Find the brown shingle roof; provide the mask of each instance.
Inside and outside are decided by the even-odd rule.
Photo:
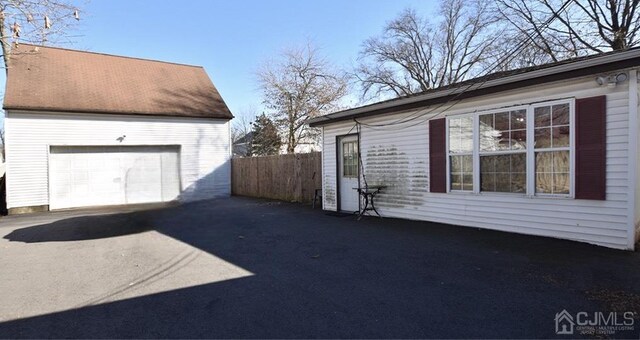
[[[65,49],[22,44],[13,50],[8,73],[4,103],[4,109],[32,110],[62,112],[151,115],[192,117],[201,118],[233,118],[232,114],[202,67]]]

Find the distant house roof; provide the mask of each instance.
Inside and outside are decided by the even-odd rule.
[[[640,65],[640,48],[634,48],[622,51],[615,51],[575,58],[547,64],[491,74],[414,94],[328,114],[311,119],[308,122],[310,126],[320,126],[332,123],[405,110],[414,109],[455,100],[460,100],[544,83],[617,70]]]
[[[175,116],[183,117],[232,119],[232,114],[202,67],[150,60],[57,48],[22,44],[12,50],[4,101],[4,109],[48,111],[59,112],[121,114]]]

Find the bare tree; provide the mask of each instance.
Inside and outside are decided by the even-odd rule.
[[[308,44],[302,48],[294,48],[286,50],[280,55],[278,60],[264,63],[257,72],[258,83],[263,95],[263,103],[270,112],[271,117],[281,133],[286,144],[288,153],[294,153],[296,147],[300,141],[318,139],[318,129],[309,128],[306,124],[308,119],[327,113],[338,108],[340,99],[348,93],[348,77],[342,72],[338,71],[325,59],[320,55],[317,49]]]
[[[231,129],[231,138],[233,144],[248,134],[252,129],[251,125],[253,120],[257,117],[257,115],[254,109],[250,107],[250,109],[243,111],[232,120]]]
[[[414,10],[408,9],[386,25],[381,36],[373,37],[364,42],[360,55],[360,62],[355,72],[362,85],[363,95],[372,94],[391,93],[396,96],[408,95],[457,82],[483,72],[479,66],[499,35],[490,30],[495,19],[491,14],[489,2],[482,0],[442,0],[439,10],[441,18],[440,22],[431,22],[427,19],[419,17]]]
[[[622,50],[639,44],[638,31],[640,27],[640,16],[638,12],[639,0],[497,0],[495,10],[501,20],[511,25],[513,34],[503,36],[513,42],[526,39],[539,55],[538,60],[530,60],[535,64],[565,59],[571,57],[614,50]],[[548,23],[549,17],[554,20]]]
[[[255,108],[251,107],[242,111],[232,120],[230,129],[232,146],[233,155],[243,157],[250,156],[252,139],[252,122],[256,119],[257,115]]]
[[[27,42],[37,44],[44,44],[49,41],[65,37],[69,37],[69,33],[80,18],[80,6],[73,1],[63,0],[0,0],[0,44],[2,48],[3,61],[5,68],[9,66],[9,61],[12,45],[21,42]]]

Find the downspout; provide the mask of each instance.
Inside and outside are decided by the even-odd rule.
[[[628,92],[628,110],[629,114],[628,123],[628,194],[627,204],[628,202],[627,214],[628,222],[627,249],[633,250],[636,238],[636,218],[637,220],[636,203],[637,200],[636,193],[638,182],[638,135],[639,131],[638,120],[638,77],[637,70],[634,69],[629,71]]]
[[[325,141],[325,127],[323,126],[320,128],[322,129],[321,140],[321,154],[320,152],[321,158],[321,171],[319,175],[321,176],[321,190],[322,197],[321,195],[322,200],[321,202],[322,206],[322,210],[326,210],[327,204],[325,199],[326,197],[325,186],[326,188],[325,177],[325,153],[327,149],[326,150]]]

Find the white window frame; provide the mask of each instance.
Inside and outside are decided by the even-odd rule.
[[[527,113],[528,117],[527,124],[527,167],[528,195],[538,197],[567,198],[575,198],[575,120],[575,98],[570,99],[558,100],[537,103],[530,105],[529,109],[531,113]],[[569,174],[570,182],[568,194],[560,194],[536,193],[535,184],[535,150],[533,146],[535,136],[534,115],[534,109],[536,108],[556,105],[561,104],[569,104],[569,113],[570,119],[569,123],[570,139],[570,143],[569,147],[551,148],[541,149],[541,151],[569,151],[570,155],[570,163]],[[531,138],[531,151],[529,156],[529,138]],[[531,177],[531,183],[528,182]],[[531,119],[531,124],[528,123]]]
[[[445,140],[446,148],[446,182],[447,192],[460,193],[475,193],[479,182],[476,179],[476,167],[475,154],[478,147],[476,142],[477,138],[477,130],[475,127],[478,121],[478,116],[473,113],[465,113],[447,117],[445,126],[446,132],[446,142]],[[450,135],[449,137],[450,125],[450,119],[456,119],[465,118],[470,116],[473,120],[472,136],[473,140],[472,152],[468,153],[450,153]],[[469,155],[473,156],[472,157],[473,190],[451,190],[451,183],[450,162],[451,156],[467,156]]]
[[[477,147],[474,146],[474,164],[477,163],[478,167],[477,175],[478,179],[478,190],[474,192],[478,194],[517,196],[526,196],[528,189],[528,185],[526,184],[525,193],[502,192],[482,191],[480,185],[480,156],[507,155],[518,153],[522,153],[526,154],[526,182],[527,184],[529,176],[528,172],[529,168],[528,155],[530,146],[529,143],[529,107],[532,105],[518,105],[509,107],[476,112],[476,121],[474,127],[477,135],[476,137]],[[525,110],[526,120],[526,138],[527,140],[525,150],[512,150],[490,151],[480,151],[480,135],[479,131],[480,117],[481,115],[515,111],[519,110]]]
[[[353,140],[347,140],[345,141],[341,141],[342,145],[341,144],[342,155],[341,166],[342,176],[345,178],[358,178],[359,170],[359,154],[358,145],[357,141]],[[344,157],[348,155],[345,151],[345,146],[348,144],[354,146],[354,154],[356,162],[355,167],[356,173],[347,175],[345,172],[345,166],[348,165],[351,169],[355,164],[347,164]]]
[[[447,177],[446,184],[448,193],[454,193],[499,196],[510,196],[536,198],[575,198],[575,192],[575,97],[544,101],[486,110],[476,112],[451,115],[446,117],[446,149],[447,153],[446,168]],[[521,193],[499,192],[481,191],[480,184],[480,146],[479,119],[480,115],[510,111],[522,110],[526,109],[526,137],[527,139],[525,152],[526,156],[526,193]],[[551,106],[559,104],[569,104],[569,109],[570,119],[569,123],[570,131],[570,146],[561,148],[550,148],[546,150],[550,151],[555,150],[559,151],[564,149],[570,151],[570,167],[569,171],[570,183],[570,189],[569,194],[558,194],[536,193],[535,188],[535,159],[534,138],[535,134],[534,119],[534,108]],[[449,137],[449,120],[454,119],[468,117],[473,116],[473,148],[472,152],[473,166],[473,191],[457,190],[451,190],[450,156],[454,155],[461,155],[463,154],[450,153]],[[494,154],[508,154],[513,152],[502,152],[498,151]],[[494,153],[489,151],[481,153],[484,155],[489,155]]]

